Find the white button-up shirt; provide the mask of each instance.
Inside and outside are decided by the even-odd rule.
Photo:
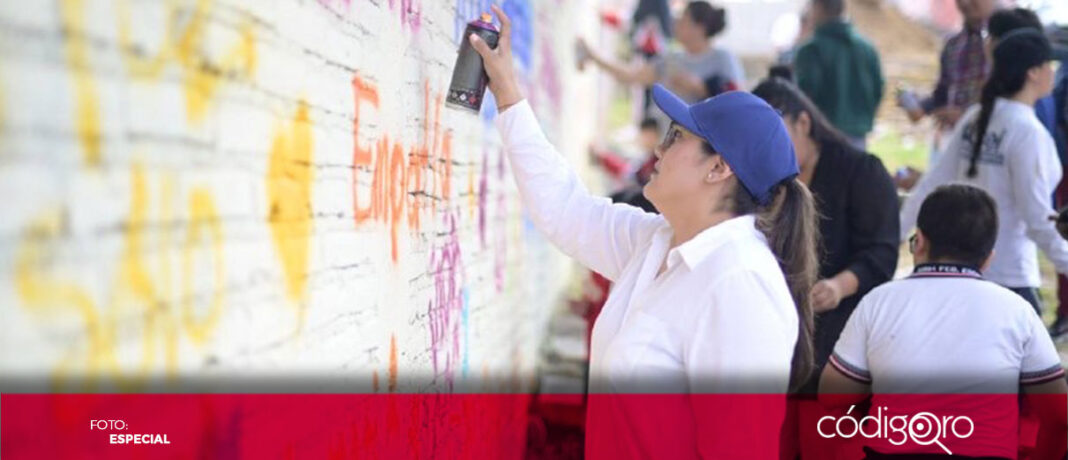
[[[623,204],[612,204],[607,198],[591,196],[574,172],[544,136],[529,105],[523,101],[499,115],[497,122],[524,205],[535,225],[562,251],[615,283],[593,329],[590,362],[590,393],[786,393],[793,353],[798,334],[798,316],[782,272],[762,233],[755,228],[753,216],[737,217],[708,228],[690,240],[669,250],[673,231],[663,217]],[[666,256],[666,271],[656,275]]]

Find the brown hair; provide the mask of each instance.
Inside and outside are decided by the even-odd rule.
[[[706,37],[713,37],[721,33],[726,27],[726,12],[723,8],[714,6],[706,1],[690,1],[683,12],[690,17],[692,21],[698,24],[704,29]]]
[[[809,300],[810,291],[818,278],[819,268],[819,243],[818,216],[813,197],[807,187],[794,176],[775,185],[770,192],[771,198],[767,204],[761,205],[736,178],[732,194],[729,198],[730,211],[737,215],[756,214],[756,228],[763,234],[783,273],[798,315],[798,336],[793,356],[789,390],[796,391],[806,383],[815,370],[815,354],[813,341],[814,315]],[[717,154],[706,142],[704,148],[706,153]]]

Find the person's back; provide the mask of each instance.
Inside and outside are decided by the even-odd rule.
[[[864,300],[865,307],[857,312],[865,324],[879,324],[879,329],[869,330],[867,360],[870,367],[874,393],[989,393],[1016,392],[1023,357],[1027,355],[1026,344],[1033,344],[1034,334],[1042,333],[1041,321],[1026,301],[1011,291],[966,270],[956,273],[937,272],[938,265],[921,267],[910,277],[888,283],[873,290]]]
[[[1027,302],[1014,293],[965,270],[960,273],[937,272],[939,265],[928,265],[907,279],[891,282],[872,291],[863,301],[851,320],[857,322],[844,333],[830,361],[841,368],[864,367],[871,382],[873,408],[882,407],[888,417],[926,412],[943,416],[968,416],[976,432],[965,439],[945,439],[946,447],[955,453],[970,455],[996,455],[1013,459],[1017,440],[1017,392],[1020,384],[1037,383],[1063,376],[1058,357],[1041,321]],[[884,440],[870,445],[882,453],[915,452],[917,446],[896,446]],[[931,446],[930,452],[940,452],[939,446]],[[863,340],[857,337],[859,330],[865,331]],[[864,356],[855,355],[861,349]]]
[[[868,436],[867,446],[879,454],[948,453],[984,457],[1015,458],[1018,439],[1018,392],[1063,394],[1068,390],[1059,356],[1039,317],[1026,300],[1009,290],[982,278],[981,271],[989,265],[998,229],[997,207],[990,195],[974,185],[954,184],[939,187],[924,200],[918,219],[918,229],[909,245],[917,264],[911,277],[877,287],[861,301],[838,341],[821,380],[821,400],[834,405],[855,404],[868,392],[872,394],[869,416],[898,423],[909,430],[908,439],[891,436]],[[1065,430],[1064,412],[1051,403],[1038,414],[1051,433]],[[1062,455],[1064,443],[1045,440],[1041,449],[1060,449]]]
[[[813,13],[823,17],[816,29],[813,37],[798,50],[794,65],[794,72],[798,84],[835,126],[855,140],[858,145],[863,145],[865,136],[872,130],[875,113],[883,95],[884,85],[878,54],[870,42],[858,34],[852,25],[841,18],[843,6],[842,0],[812,0]]]

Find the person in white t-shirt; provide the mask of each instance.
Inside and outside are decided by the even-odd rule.
[[[912,417],[925,413],[943,416],[968,416],[975,433],[960,424],[957,432],[968,437],[947,436],[935,443],[923,435],[897,445],[892,437],[875,436],[868,441],[868,459],[884,458],[886,454],[949,453],[980,457],[1016,458],[1017,442],[1018,393],[1064,395],[1068,390],[1060,358],[1038,315],[1016,294],[983,278],[980,272],[990,264],[998,227],[996,204],[988,194],[973,185],[953,184],[939,187],[928,196],[919,210],[917,231],[909,243],[917,265],[911,277],[882,285],[865,296],[848,322],[821,377],[820,401],[832,406],[852,405],[874,393],[869,414]],[[1064,398],[1057,404],[1031,404],[1047,432],[1060,433],[1038,448],[1050,458],[1060,459],[1065,451]],[[833,429],[819,425],[823,433]]]
[[[981,103],[969,110],[955,128],[950,142],[929,173],[924,175],[904,204],[901,213],[901,240],[905,239],[915,224],[919,205],[937,185],[960,181],[976,185],[991,194],[997,204],[999,219],[999,232],[991,265],[984,277],[1009,288],[1023,297],[1039,312],[1041,307],[1036,288],[1040,283],[1036,246],[1051,260],[1059,273],[1068,274],[1068,243],[1058,233],[1049,218],[1053,212],[1051,197],[1061,178],[1062,170],[1054,141],[1036,116],[1033,107],[1038,99],[1050,94],[1053,85],[1052,48],[1047,38],[1035,29],[1020,29],[1008,33],[998,41],[993,51],[993,70],[982,91]]]
[[[615,283],[594,325],[591,342],[586,442],[588,456],[608,458],[778,458],[778,444],[788,388],[804,381],[812,364],[810,293],[818,270],[815,207],[810,191],[797,179],[798,167],[789,133],[777,112],[763,100],[747,92],[730,92],[690,105],[660,85],[653,87],[653,100],[673,121],[663,144],[656,149],[657,163],[643,192],[662,214],[658,215],[591,195],[565,160],[546,139],[530,106],[524,100],[511,60],[509,19],[494,6],[502,25],[498,47],[494,50],[472,33],[470,41],[482,57],[499,110],[497,124],[525,209],[540,232],[565,253]]]

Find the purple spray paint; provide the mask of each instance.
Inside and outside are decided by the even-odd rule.
[[[476,34],[493,49],[497,47],[499,36],[499,32],[493,24],[491,16],[487,13],[483,13],[480,19],[468,23],[462,36],[458,57],[454,69],[446,100],[448,106],[479,112],[488,82],[488,76],[485,71],[482,58],[470,43],[468,38],[472,33]]]

